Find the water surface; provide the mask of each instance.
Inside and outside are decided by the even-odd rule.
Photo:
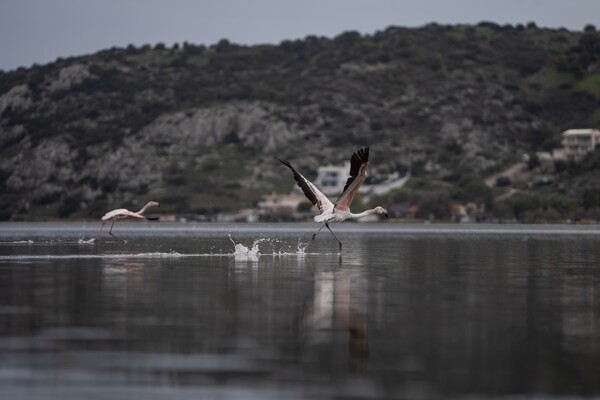
[[[99,224],[77,223],[0,223],[0,390],[9,399],[55,398],[168,399],[397,398],[596,397],[600,395],[600,246],[600,228],[570,226],[499,226],[352,224],[333,226],[345,245],[341,255],[331,234],[322,231],[313,243],[309,240],[316,227],[312,224],[198,224],[116,223],[114,232],[127,242],[123,243],[105,233],[94,241]]]

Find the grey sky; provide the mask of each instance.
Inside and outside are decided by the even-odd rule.
[[[35,63],[44,64],[59,58],[91,53],[114,46],[123,47],[131,43],[137,46],[162,42],[168,45],[185,42],[210,45],[223,38],[240,44],[277,43],[283,40],[300,38],[313,34],[331,37],[348,30],[372,33],[392,25],[415,27],[431,22],[444,24],[473,23],[488,21],[504,24],[535,22],[538,26],[581,30],[587,24],[600,25],[600,0],[325,0],[168,0],[0,0],[0,70],[10,70]]]

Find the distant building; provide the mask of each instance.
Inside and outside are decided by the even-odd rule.
[[[478,205],[474,202],[470,202],[465,205],[457,203],[451,204],[450,208],[450,212],[453,220],[457,222],[468,223],[477,221],[477,216],[483,214],[485,211],[485,205]]]
[[[292,214],[296,212],[300,203],[308,201],[304,195],[290,194],[279,194],[273,193],[268,195],[264,195],[262,200],[257,203],[260,214],[271,214],[275,213]]]
[[[406,182],[410,179],[410,172],[408,172],[402,176],[401,176],[399,172],[395,172],[390,174],[387,179],[379,183],[375,184],[365,184],[359,189],[359,193],[363,193],[367,195],[382,195],[387,193],[394,189],[402,188]]]
[[[563,148],[554,148],[556,149],[552,149],[552,158],[555,160],[562,160],[566,159],[565,149]]]
[[[563,132],[563,141],[562,141],[565,157],[569,160],[579,160],[589,153],[594,151],[595,147],[600,144],[600,130],[596,129],[570,129]]]
[[[317,177],[314,183],[325,195],[338,194],[342,192],[347,179],[349,177],[350,163],[346,163],[341,166],[335,166],[331,165],[318,167],[317,172]]]
[[[341,194],[349,176],[350,166],[350,162],[340,166],[334,166],[330,165],[326,166],[318,167],[317,172],[317,177],[314,182],[317,187],[326,195],[337,195]],[[381,195],[398,188],[402,187],[410,177],[408,173],[402,176],[397,171],[388,176],[385,180],[375,184],[364,183],[359,189],[359,193],[367,195]]]
[[[462,222],[463,220],[467,218],[468,215],[465,207],[461,204],[455,203],[456,204],[451,204],[450,208],[450,212],[453,220],[458,222]]]
[[[176,214],[163,214],[159,215],[159,221],[162,222],[175,222],[177,221],[177,217]]]
[[[564,159],[565,157],[563,147],[558,149],[554,149],[550,152],[536,152],[535,155],[539,161],[551,161],[557,159]],[[522,162],[528,163],[532,157],[527,153],[523,153],[521,158]]]

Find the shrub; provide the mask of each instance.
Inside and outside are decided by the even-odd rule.
[[[305,201],[303,202],[302,202],[298,205],[297,210],[299,212],[310,212],[312,209],[312,204],[309,202]]]
[[[591,189],[585,189],[582,194],[581,199],[582,205],[586,211],[593,208],[600,207],[600,188],[593,188]]]
[[[503,176],[498,176],[496,180],[496,186],[499,187],[503,187],[508,186],[511,184],[511,180],[509,177]]]
[[[69,196],[65,198],[63,202],[57,211],[59,218],[65,218],[69,216],[75,212],[79,210],[81,201],[82,201],[82,197],[80,193],[76,193]]]

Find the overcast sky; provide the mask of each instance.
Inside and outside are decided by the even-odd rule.
[[[191,43],[210,45],[224,38],[239,44],[278,43],[286,39],[302,38],[310,34],[332,37],[344,31],[355,30],[365,33],[372,33],[392,25],[415,27],[434,22],[442,24],[475,23],[486,21],[515,24],[533,21],[540,27],[564,28],[581,31],[586,24],[593,24],[600,28],[600,0],[294,0],[32,0],[0,0],[0,70],[12,70],[18,67],[53,62],[56,58],[87,54],[115,46],[154,44],[161,42],[170,45],[187,41]]]

